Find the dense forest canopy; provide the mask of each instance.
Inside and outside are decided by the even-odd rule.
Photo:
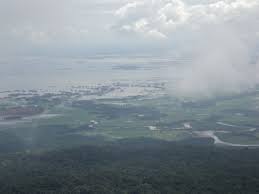
[[[0,159],[0,171],[1,175],[0,182],[0,193],[15,193],[19,194],[38,193],[89,193],[102,194],[113,193],[138,194],[188,194],[192,193],[207,194],[225,193],[232,194],[245,193],[254,194],[259,192],[259,151],[256,149],[238,148],[234,149],[215,147],[209,139],[197,139],[187,143],[183,142],[172,143],[168,142],[149,139],[132,139],[130,140],[122,140],[112,143],[107,143],[97,146],[84,146],[77,148],[34,154],[25,153],[11,154],[1,154]]]

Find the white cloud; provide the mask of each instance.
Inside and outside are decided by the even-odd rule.
[[[189,18],[190,16],[190,12],[189,14],[185,5],[182,1],[178,0],[172,0],[172,1],[165,4],[162,8],[158,10],[157,15],[159,21],[166,26],[172,26],[185,23]]]
[[[127,30],[131,29],[136,32],[144,32],[143,30],[139,31],[135,30],[134,26],[141,20],[141,21],[145,20],[146,35],[153,35],[148,32],[153,31],[157,31],[166,36],[170,35],[171,33],[179,27],[183,27],[187,26],[189,27],[198,28],[202,25],[207,24],[225,22],[238,19],[243,14],[259,6],[259,0],[227,0],[215,1],[211,3],[201,4],[188,4],[183,0],[157,0],[155,1],[141,0],[139,1],[129,2],[124,6],[118,9],[115,13],[115,15],[120,17],[117,24],[117,29],[123,30],[123,27],[127,26]]]
[[[148,31],[148,35],[155,38],[160,39],[167,39],[167,36],[164,34],[160,32],[155,29],[151,29],[153,30]]]
[[[173,93],[182,96],[190,97],[197,96],[201,97],[218,95],[225,93],[240,92],[251,89],[255,86],[256,80],[256,75],[258,78],[258,65],[251,63],[251,60],[258,51],[254,50],[259,43],[258,37],[259,27],[259,0],[215,0],[204,3],[198,1],[192,3],[188,3],[184,0],[158,0],[154,1],[140,0],[141,3],[137,4],[129,10],[125,10],[124,14],[119,17],[116,29],[143,35],[141,36],[154,38],[161,37],[166,38],[166,42],[177,42],[178,50],[183,55],[190,55],[191,61],[184,69],[178,68],[181,77],[175,87],[168,87]],[[169,70],[168,74],[175,72]]]
[[[144,2],[140,2],[137,1],[133,2],[128,3],[122,7],[118,9],[115,13],[115,15],[119,16],[120,17],[125,17],[129,12],[130,14],[130,11],[135,9],[139,6],[144,5]]]
[[[131,50],[138,45],[143,45],[141,49],[145,49],[145,44],[154,45],[146,50],[157,49],[157,44],[161,44],[160,48],[167,42],[172,42],[176,40],[187,39],[193,36],[193,31],[197,33],[202,27],[207,25],[224,23],[228,24],[242,32],[242,36],[247,37],[252,36],[252,32],[259,32],[257,20],[259,11],[258,6],[258,0],[100,0],[96,1],[74,0],[63,0],[62,2],[58,0],[0,0],[0,24],[1,28],[0,35],[0,53],[6,52],[8,46],[10,51],[22,48],[18,51],[24,50],[37,51],[37,46],[41,46],[41,50],[57,47],[55,48],[74,49],[77,45],[81,49],[89,50],[106,48],[113,49],[121,47]],[[253,10],[254,14],[250,14]],[[243,27],[245,23],[247,27]]]

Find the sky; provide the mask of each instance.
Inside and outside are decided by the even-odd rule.
[[[100,0],[96,1],[76,0],[0,0],[0,23],[1,27],[0,36],[1,43],[0,48],[1,54],[34,55],[49,55],[55,53],[59,54],[76,53],[93,53],[153,52],[174,50],[180,48],[186,50],[189,45],[201,40],[199,36],[204,37],[208,32],[205,30],[210,29],[219,31],[223,30],[232,31],[234,36],[237,36],[248,44],[258,39],[259,33],[259,0]]]
[[[253,87],[259,80],[258,72],[259,60],[259,0],[101,0],[95,1],[83,0],[0,0],[0,57],[27,56],[42,56],[46,57],[57,56],[82,56],[107,54],[112,55],[139,55],[144,54],[170,56],[177,53],[183,56],[190,57],[192,61],[187,68],[181,69],[182,80],[178,84],[177,93],[187,95],[198,95],[202,93],[209,96],[226,90],[237,92]]]

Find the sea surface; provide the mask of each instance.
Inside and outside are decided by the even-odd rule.
[[[117,82],[137,82],[153,80],[164,80],[171,79],[175,75],[177,78],[177,74],[173,69],[175,64],[180,63],[174,58],[169,58],[135,57],[126,58],[109,56],[78,58],[35,58],[18,58],[0,59],[0,91],[27,90],[55,90],[66,89],[77,86],[86,86],[100,84],[107,84]]]

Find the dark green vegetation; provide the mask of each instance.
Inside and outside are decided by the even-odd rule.
[[[0,152],[1,154],[5,153],[9,153],[23,151],[25,150],[25,145],[23,141],[19,138],[16,136],[6,132],[0,132]]]
[[[86,146],[70,149],[33,154],[26,153],[6,154],[0,154],[0,193],[15,193],[19,194],[42,193],[74,193],[119,194],[123,193],[128,194],[229,194],[255,194],[259,192],[259,150],[255,149],[234,149],[216,148],[209,139],[194,139],[191,141],[174,143],[149,139],[126,139],[111,143],[106,143],[96,146]]]
[[[137,96],[118,98],[107,98],[81,99],[86,95],[98,94],[103,95],[101,92],[110,91],[114,87],[97,87],[96,91],[72,92],[63,92],[56,94],[49,93],[40,95],[24,96],[14,95],[2,101],[0,105],[0,109],[4,110],[19,106],[28,107],[36,106],[43,109],[44,113],[25,120],[14,119],[9,121],[9,124],[5,124],[0,120],[0,130],[11,134],[17,137],[27,145],[27,149],[49,149],[74,146],[83,145],[87,137],[97,136],[104,139],[111,140],[126,138],[136,138],[143,137],[173,141],[181,140],[196,137],[196,131],[206,131],[208,130],[225,132],[216,134],[223,140],[232,143],[259,144],[259,122],[258,118],[259,112],[258,93],[253,92],[240,95],[224,97],[213,99],[192,101],[188,100],[181,101],[175,98],[166,95],[154,98],[147,98],[144,96]],[[245,137],[240,139],[239,135]]]
[[[117,98],[106,98],[104,95],[115,90],[123,90],[124,85],[116,85],[110,86],[98,86],[94,89],[82,87],[72,89],[68,92],[39,94],[35,91],[11,94],[0,101],[0,162],[0,193],[15,193],[19,194],[42,193],[54,193],[139,194],[249,194],[259,193],[259,148],[237,147],[241,145],[259,144],[259,107],[258,92],[253,92],[232,96],[203,100],[180,100],[167,95],[163,95],[152,98],[140,95]],[[214,144],[212,135],[216,136],[222,143]],[[153,88],[159,88],[164,85],[153,85]]]

